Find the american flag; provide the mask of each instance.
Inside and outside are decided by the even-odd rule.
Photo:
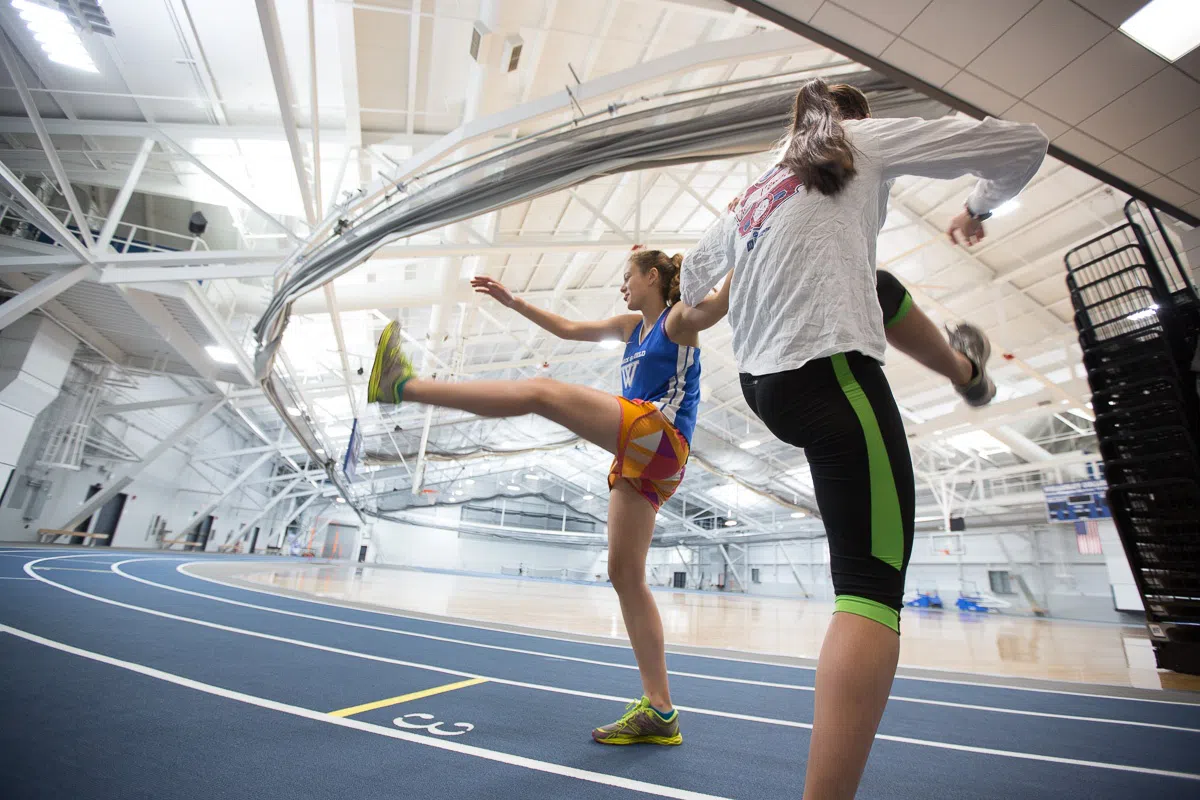
[[[1098,529],[1098,523],[1093,520],[1081,520],[1075,522],[1077,548],[1079,553],[1091,555],[1102,554],[1102,547]]]

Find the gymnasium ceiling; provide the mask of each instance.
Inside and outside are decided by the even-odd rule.
[[[899,354],[890,354],[886,371],[904,412],[920,477],[919,518],[935,526],[947,513],[1000,522],[1041,516],[1040,482],[1081,476],[1096,442],[1061,260],[1067,248],[1121,222],[1128,189],[1173,205],[1181,218],[1199,212],[1197,52],[1171,65],[1113,32],[1129,2],[777,1],[766,18],[717,0],[315,1],[312,41],[304,1],[106,0],[102,7],[116,35],[82,34],[95,73],[50,62],[12,6],[0,4],[0,20],[69,180],[92,198],[97,229],[143,147],[148,151],[121,229],[163,251],[103,264],[98,279],[78,282],[45,307],[90,343],[95,356],[187,377],[196,390],[233,393],[232,404],[269,439],[281,428],[274,411],[250,390],[249,330],[262,311],[277,264],[309,227],[294,162],[321,212],[361,187],[381,183],[410,160],[443,163],[624,101],[654,104],[664,92],[716,92],[727,86],[873,68],[923,87],[948,106],[1038,122],[1059,147],[1014,207],[990,221],[988,241],[971,251],[951,246],[942,233],[972,182],[898,181],[879,246],[879,264],[901,277],[936,322],[971,320],[991,332],[999,395],[985,411],[968,410],[945,382]],[[596,317],[617,312],[623,259],[634,242],[684,251],[770,158],[764,155],[611,176],[387,247],[364,265],[297,304],[285,343],[288,379],[332,455],[344,450],[353,419],[360,416],[370,452],[388,463],[363,468],[355,496],[386,509],[522,494],[544,494],[602,518],[606,455],[568,441],[564,431],[532,420],[484,421],[453,412],[361,410],[372,343],[388,319],[399,317],[427,369],[464,378],[545,375],[613,390],[618,350],[550,339],[518,316],[470,295],[467,275],[489,273],[534,301],[568,316]],[[663,541],[714,536],[706,516],[738,521],[719,535],[742,538],[813,534],[811,484],[802,454],[776,442],[744,406],[724,323],[705,336],[703,398],[695,460],[684,489],[663,515]],[[53,172],[8,73],[0,90],[0,161],[31,184]],[[71,263],[61,247],[0,240],[0,280],[14,292]],[[189,239],[186,218],[198,207],[211,219],[202,241]],[[482,68],[469,53],[473,24],[488,25]],[[235,364],[214,364],[206,348],[235,349]],[[523,49],[513,72],[498,67],[515,42]],[[260,7],[274,7],[278,26],[262,22]],[[116,335],[133,319],[138,336]],[[462,131],[481,135],[459,146]]]

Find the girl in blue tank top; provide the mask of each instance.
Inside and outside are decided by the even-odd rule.
[[[560,338],[596,342],[615,339],[627,343],[620,369],[622,392],[618,397],[587,387],[542,378],[514,381],[472,381],[456,383],[419,379],[401,350],[398,323],[390,323],[381,335],[368,387],[368,402],[396,404],[403,400],[459,409],[487,417],[513,417],[535,412],[614,454],[609,474],[608,567],[610,580],[617,593],[639,667],[644,694],[618,721],[592,730],[593,740],[606,744],[652,743],[679,744],[682,740],[669,692],[661,619],[645,579],[645,561],[652,537],[658,508],[673,494],[682,479],[697,419],[701,372],[698,333],[717,323],[727,313],[730,281],[692,308],[679,302],[679,278],[682,256],[669,257],[661,251],[636,248],[627,261],[621,290],[629,313],[594,322],[571,321],[515,297],[503,285],[485,276],[471,280],[477,292],[490,296]]]

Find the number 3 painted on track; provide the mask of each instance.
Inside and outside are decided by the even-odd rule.
[[[452,725],[461,730],[449,731],[439,729],[445,723],[438,721],[424,724],[409,722],[409,717],[427,721],[434,719],[433,715],[422,713],[410,713],[394,719],[393,723],[399,727],[414,730],[423,730],[434,735],[445,737],[462,735],[474,729],[474,725],[470,723],[457,722]]]

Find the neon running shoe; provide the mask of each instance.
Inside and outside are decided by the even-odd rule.
[[[402,351],[400,345],[401,338],[399,324],[392,320],[385,328],[380,337],[368,385],[367,403],[399,404],[401,401],[404,384],[415,375],[412,363]]]
[[[593,730],[592,737],[597,743],[613,745],[624,745],[642,743],[665,745],[678,745],[682,743],[678,722],[678,711],[673,711],[668,720],[664,720],[651,706],[648,698],[643,696],[639,701],[634,701],[627,706],[625,714],[615,722]]]

